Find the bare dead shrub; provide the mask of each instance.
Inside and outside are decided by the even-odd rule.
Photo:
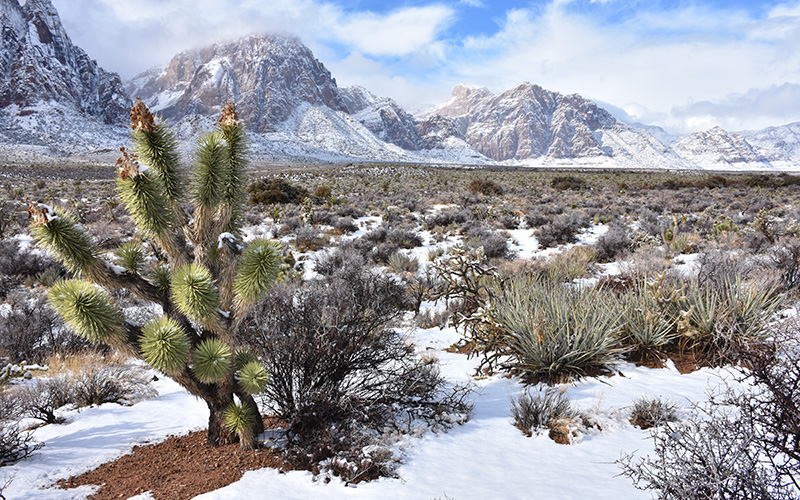
[[[610,262],[616,260],[618,256],[630,250],[632,246],[628,230],[624,222],[616,218],[609,226],[608,231],[602,236],[598,240],[595,245],[596,251],[596,257],[599,262]]]
[[[289,424],[288,435],[304,454],[312,453],[316,462],[334,456],[340,451],[330,443],[343,441],[341,432],[351,435],[346,429],[396,427],[407,419],[421,418],[435,424],[446,425],[447,414],[466,410],[462,398],[454,397],[446,388],[436,366],[423,363],[403,337],[389,326],[402,312],[406,299],[403,286],[390,278],[356,268],[336,276],[302,285],[293,284],[278,285],[248,319],[246,340],[248,344],[263,361],[269,371],[271,381],[263,394],[264,406]]]
[[[4,315],[0,315],[0,355],[8,358],[16,362],[25,361],[31,363],[43,363],[55,352],[74,353],[85,349],[89,345],[86,341],[64,328],[61,320],[53,310],[46,305],[45,299],[32,297],[24,292],[11,297],[12,310]]]

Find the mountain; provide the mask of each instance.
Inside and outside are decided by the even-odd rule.
[[[493,94],[487,89],[461,85],[455,87],[449,100],[434,110],[432,116],[422,123],[423,137],[430,137],[429,131],[435,129],[448,136],[461,136],[469,145],[482,154],[498,162],[564,162],[577,161],[585,165],[619,163],[623,166],[636,166],[648,168],[692,168],[662,143],[643,130],[632,127],[616,119],[595,103],[576,94],[566,96],[526,82],[498,95]]]
[[[339,88],[339,92],[345,103],[347,112],[383,141],[394,144],[408,150],[414,151],[420,149],[420,140],[417,121],[393,100],[385,97],[377,97],[361,86]]]
[[[720,127],[715,127],[709,130],[697,132],[681,137],[672,144],[673,150],[686,160],[705,168],[733,168],[737,169],[770,168],[770,162],[771,156],[769,152],[760,153],[739,133],[729,133]]]
[[[141,98],[154,110],[159,112],[165,119],[176,122],[188,115],[217,115],[226,100],[236,101],[240,117],[251,131],[259,133],[274,132],[276,125],[288,119],[294,110],[302,103],[325,106],[337,111],[347,111],[330,73],[296,37],[284,35],[252,35],[233,42],[214,44],[208,47],[183,51],[174,56],[168,66],[161,70],[152,70],[136,77],[127,87],[131,94]]]
[[[131,103],[117,74],[106,72],[80,48],[74,45],[62,26],[57,12],[49,0],[30,0],[21,3],[17,0],[0,0],[0,23],[2,27],[2,41],[0,47],[0,118],[3,124],[0,128],[0,149],[16,158],[34,158],[40,155],[55,155],[79,151],[85,152],[89,148],[111,148],[113,144],[118,144],[124,135],[122,126],[129,112]]]
[[[471,85],[456,85],[449,100],[424,117],[415,118],[391,98],[379,97],[360,86],[339,87],[329,71],[298,38],[288,35],[255,35],[177,53],[166,67],[150,69],[123,85],[117,75],[103,70],[83,50],[71,43],[50,0],[0,0],[0,20],[3,34],[0,61],[0,161],[23,163],[67,156],[76,161],[96,160],[104,162],[117,155],[116,148],[128,140],[126,125],[131,95],[139,97],[173,126],[188,154],[194,146],[192,138],[212,129],[222,104],[232,99],[251,136],[254,159],[265,161],[374,161],[482,165],[486,164],[648,168],[658,169],[729,168],[792,169],[800,155],[800,123],[752,132],[729,133],[719,128],[675,139],[660,128],[622,122],[593,102],[577,94],[564,95],[527,82],[499,94]]]
[[[49,0],[29,0],[21,4],[16,0],[1,0],[0,5],[0,22],[2,26],[2,50],[0,54],[0,108],[6,109],[13,105],[18,114],[24,116],[35,109],[36,105],[45,102],[56,102],[72,107],[77,111],[108,124],[116,124],[129,113],[130,101],[125,94],[119,76],[105,71],[81,49],[73,44],[62,26],[57,12]]]

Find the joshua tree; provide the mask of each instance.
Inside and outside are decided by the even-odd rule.
[[[224,106],[217,129],[199,140],[191,181],[187,184],[180,172],[176,141],[171,131],[139,100],[130,112],[134,153],[122,149],[116,190],[135,222],[144,244],[129,240],[116,251],[116,263],[105,260],[92,239],[68,212],[39,203],[30,204],[31,231],[38,245],[54,253],[77,278],[53,285],[48,300],[72,329],[96,343],[104,343],[136,355],[169,376],[207,403],[210,413],[207,443],[215,446],[239,440],[244,448],[252,447],[263,428],[258,409],[251,395],[262,390],[267,382],[267,371],[250,351],[240,346],[237,336],[243,319],[256,301],[263,297],[279,276],[283,260],[281,248],[270,240],[254,240],[244,247],[238,234],[244,199],[244,177],[246,136],[232,103]],[[106,290],[125,288],[141,298],[160,305],[164,315],[140,327],[126,321]],[[147,273],[144,260],[150,251],[160,262]],[[191,215],[182,206],[187,200],[195,206]]]

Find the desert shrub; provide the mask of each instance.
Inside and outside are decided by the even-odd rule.
[[[666,223],[660,219],[657,213],[649,209],[644,209],[639,213],[638,225],[639,229],[647,235],[656,236],[660,236],[665,229]]]
[[[388,266],[394,271],[398,273],[410,273],[412,274],[416,273],[419,267],[419,263],[417,259],[413,257],[400,252],[395,252],[388,260]]]
[[[700,244],[700,237],[695,233],[679,233],[673,237],[669,243],[670,249],[677,254],[687,254],[696,252]]]
[[[546,248],[557,245],[571,243],[576,241],[575,235],[580,229],[588,227],[589,223],[588,219],[575,210],[567,214],[562,214],[555,217],[551,221],[537,229],[535,234],[538,242],[542,248]]]
[[[592,273],[596,268],[593,264],[596,260],[596,252],[592,247],[580,245],[573,247],[566,251],[556,255],[544,263],[544,273],[552,282],[571,282],[576,279],[586,277]]]
[[[26,361],[30,363],[43,363],[55,352],[74,353],[83,350],[89,345],[87,341],[65,329],[61,320],[55,312],[47,306],[45,299],[31,297],[26,294],[20,294],[13,297],[11,311],[4,315],[0,315],[0,356],[8,358],[15,362]]]
[[[313,194],[314,197],[324,201],[326,199],[330,197],[332,193],[332,189],[328,186],[324,185],[319,185],[315,190]]]
[[[754,269],[754,265],[751,259],[739,252],[734,252],[721,249],[711,249],[700,254],[697,261],[699,265],[697,273],[697,281],[702,286],[707,286],[719,289],[725,286],[729,281],[737,276],[744,278],[748,277]]]
[[[497,219],[498,223],[505,229],[513,230],[518,228],[520,223],[519,217],[515,214],[511,213],[507,213],[505,214],[501,214]]]
[[[554,189],[561,190],[580,190],[586,187],[586,181],[580,178],[574,176],[568,175],[554,176],[550,184]]]
[[[48,378],[41,378],[8,391],[9,396],[18,406],[21,417],[30,418],[49,424],[60,423],[61,419],[56,414],[56,410],[73,402],[73,387],[71,382],[65,375]]]
[[[295,238],[294,243],[298,250],[302,252],[309,251],[315,251],[326,246],[329,242],[329,238],[318,231],[314,226],[308,225],[304,225],[295,231]]]
[[[297,204],[308,198],[309,194],[305,188],[293,185],[284,179],[279,177],[273,177],[269,178],[264,178],[254,181],[248,186],[247,191],[249,194],[249,202],[251,205],[258,204],[282,204],[286,203]]]
[[[332,226],[343,233],[352,233],[358,231],[358,227],[352,217],[337,217],[332,221]]]
[[[630,250],[632,246],[627,227],[623,221],[616,219],[610,224],[607,232],[599,238],[595,244],[595,248],[597,253],[597,260],[600,262],[610,262],[616,260],[617,256],[621,255]]]
[[[20,252],[19,243],[16,239],[4,239],[0,241],[0,275],[5,275],[19,277],[34,277],[52,266],[57,266],[56,262],[51,258],[45,256],[40,253],[29,250]]]
[[[390,327],[390,323],[402,314],[407,302],[402,285],[389,277],[375,274],[363,269],[352,269],[339,275],[301,285],[287,284],[277,286],[247,319],[246,342],[264,362],[270,374],[270,382],[263,392],[263,402],[267,409],[287,422],[289,437],[306,453],[311,452],[317,461],[332,457],[337,453],[327,444],[338,429],[367,427],[377,429],[396,426],[404,419],[416,417],[446,425],[446,413],[463,411],[459,398],[449,399],[437,367],[421,362],[403,336]]]
[[[666,423],[678,421],[678,406],[673,402],[656,397],[640,397],[635,401],[630,410],[629,420],[631,424],[644,430],[662,425]]]
[[[430,229],[438,226],[445,227],[456,224],[461,224],[468,220],[470,216],[469,210],[458,208],[450,208],[441,210],[430,216],[425,219],[426,228]]]
[[[537,228],[542,226],[546,224],[550,221],[550,218],[540,212],[536,211],[533,211],[526,214],[525,217],[526,225],[530,228]]]
[[[324,276],[332,276],[346,271],[350,269],[358,269],[363,268],[366,264],[366,259],[356,246],[349,242],[347,242],[330,251],[315,255],[314,260],[314,270],[318,273]]]
[[[306,226],[305,222],[298,216],[288,216],[284,218],[283,226],[282,224],[281,229],[281,234],[291,234],[295,233],[300,229]]]
[[[800,484],[800,413],[800,344],[798,338],[797,323],[795,322],[788,327],[776,327],[772,332],[772,340],[761,344],[744,346],[737,354],[736,359],[749,368],[745,380],[753,386],[754,390],[746,393],[735,394],[732,400],[753,423],[758,436],[759,444],[770,461],[776,476],[784,483]]]
[[[705,500],[710,498],[723,500],[782,499],[798,498],[795,493],[782,482],[768,456],[763,451],[761,439],[763,435],[750,414],[735,404],[711,403],[705,407],[699,407],[682,422],[665,422],[652,436],[655,444],[654,456],[635,459],[630,455],[619,461],[624,474],[632,479],[637,489],[657,491],[659,498],[667,500]]]
[[[778,245],[772,247],[768,253],[769,264],[779,273],[781,280],[781,286],[784,291],[796,291],[800,286],[800,239],[794,238],[784,240]]]
[[[505,259],[513,259],[515,256],[514,252],[509,249],[507,237],[498,232],[488,231],[481,231],[480,233],[468,238],[464,242],[464,246],[468,249],[476,250],[483,247],[483,254],[486,259],[504,258]]]
[[[415,232],[416,231],[398,228],[394,228],[387,231],[385,241],[393,244],[400,248],[406,249],[410,249],[422,246],[422,238]]]
[[[549,387],[544,390],[539,390],[535,392],[528,390],[523,391],[518,398],[511,401],[511,415],[514,420],[514,425],[529,437],[541,429],[549,429],[554,422],[561,419],[569,419],[576,418],[579,414],[563,391]]]
[[[519,372],[528,379],[557,383],[568,381],[588,375],[593,375],[608,369],[618,355],[618,336],[621,329],[618,307],[612,298],[601,292],[580,288],[570,288],[538,278],[511,278],[504,286],[504,294],[494,301],[491,315],[503,332],[502,341],[507,347],[511,360],[505,366]]]
[[[637,278],[646,278],[655,276],[664,273],[670,266],[670,262],[666,258],[666,254],[662,248],[646,247],[639,247],[631,254],[629,258],[621,263],[621,272],[625,275]]]
[[[503,190],[501,186],[495,182],[487,179],[475,178],[469,183],[468,188],[473,194],[481,194],[485,196],[495,195],[499,195],[503,194]]]
[[[149,385],[153,375],[146,367],[120,355],[112,354],[87,353],[75,356],[59,356],[50,359],[49,365],[53,378],[63,377],[71,387],[69,395],[70,403],[77,407],[96,405],[112,402],[129,406],[140,400],[156,396],[155,390]],[[63,382],[54,382],[55,385]]]
[[[31,433],[20,430],[16,423],[10,422],[0,422],[0,467],[15,463],[29,456],[37,450],[41,448],[44,444],[35,442],[32,437]]]

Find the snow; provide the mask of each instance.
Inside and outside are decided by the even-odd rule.
[[[513,426],[509,413],[510,398],[517,396],[523,388],[517,380],[496,376],[474,380],[476,361],[465,356],[439,351],[438,355],[444,375],[453,383],[472,382],[475,386],[475,410],[472,420],[445,433],[429,433],[412,443],[398,472],[401,479],[384,479],[352,487],[334,479],[329,485],[314,480],[309,472],[280,473],[271,469],[247,472],[240,481],[219,490],[195,497],[202,500],[248,498],[256,491],[269,491],[272,498],[290,499],[387,498],[428,500],[446,495],[455,499],[482,498],[529,498],[533,490],[538,498],[649,499],[649,494],[635,490],[628,479],[617,476],[620,472],[614,462],[624,453],[651,451],[650,434],[625,423],[625,410],[639,396],[663,396],[685,407],[726,383],[734,383],[735,372],[728,369],[703,369],[683,376],[671,365],[663,369],[650,369],[623,363],[618,368],[625,376],[586,380],[563,386],[576,407],[596,413],[604,429],[570,446],[558,445],[543,434],[528,438]],[[129,451],[135,443],[160,440],[171,434],[182,434],[205,426],[208,408],[167,378],[155,382],[160,397],[128,407],[110,404],[67,414],[68,424],[45,426],[35,431],[36,439],[47,444],[36,455],[4,472],[14,475],[11,485],[4,491],[7,499],[52,500],[83,498],[93,491],[88,487],[67,491],[46,487],[57,480],[86,471]],[[414,331],[420,349],[431,347],[440,350],[459,338],[453,328]]]
[[[269,492],[270,499],[361,499],[390,498],[398,500],[449,498],[460,500],[478,498],[526,499],[589,498],[600,500],[649,499],[651,494],[636,490],[615,463],[621,456],[635,452],[639,457],[653,451],[650,434],[628,424],[627,410],[639,396],[663,397],[686,409],[727,385],[736,387],[737,372],[732,368],[704,368],[689,374],[680,374],[670,361],[663,369],[651,369],[622,362],[615,366],[618,373],[611,377],[589,378],[559,386],[576,407],[593,415],[603,430],[584,433],[573,445],[558,445],[544,433],[528,438],[513,426],[509,402],[525,389],[519,380],[501,375],[474,377],[479,360],[445,350],[461,338],[453,327],[425,329],[407,326],[408,334],[414,340],[417,351],[435,355],[446,379],[453,384],[473,384],[474,414],[469,421],[446,432],[425,432],[421,437],[405,436],[399,446],[403,459],[398,479],[386,478],[352,486],[335,479],[329,483],[316,480],[309,472],[296,471],[281,473],[271,468],[247,472],[239,481],[221,489],[195,497],[204,500],[226,500],[232,498],[252,498],[255,492]],[[90,486],[67,491],[51,487],[56,480],[82,473],[130,451],[136,443],[160,441],[173,434],[184,434],[207,425],[208,407],[162,375],[154,384],[160,396],[128,407],[111,404],[65,413],[66,424],[45,426],[33,431],[36,440],[47,444],[32,457],[0,470],[11,482],[3,492],[7,499],[44,500],[84,499],[94,491]],[[510,231],[522,257],[543,256],[529,228]],[[455,244],[454,236],[434,245],[430,234],[422,233],[425,246],[411,251],[424,263],[429,249]],[[594,224],[579,236],[580,243],[595,241],[608,227]],[[380,217],[363,217],[356,221],[359,235],[381,222]],[[245,240],[274,226],[266,224],[244,230]],[[678,256],[688,272],[696,262],[697,255]],[[606,264],[603,272],[611,274],[619,271],[618,263]],[[439,310],[444,305],[425,301],[421,308]],[[152,497],[146,493],[133,498],[147,500]]]

